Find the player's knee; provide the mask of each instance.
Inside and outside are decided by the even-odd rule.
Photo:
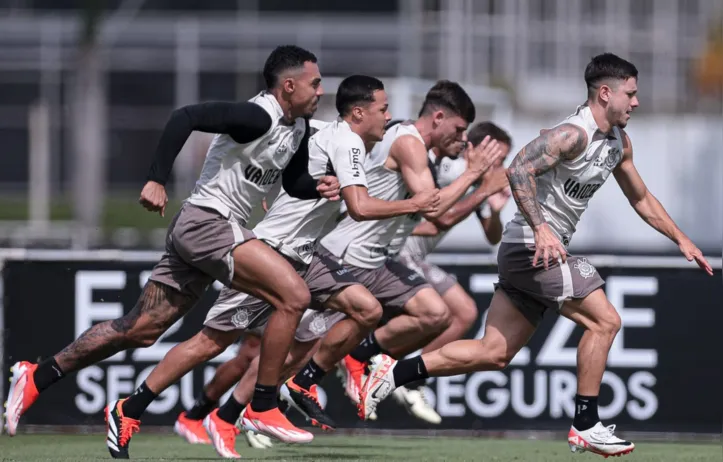
[[[609,309],[605,311],[603,315],[599,316],[594,323],[593,328],[597,333],[603,335],[612,339],[616,336],[622,325],[621,319],[619,315],[612,305],[609,305]]]
[[[280,306],[276,307],[278,311],[284,311],[290,314],[295,314],[300,316],[309,306],[311,302],[311,295],[307,287],[302,283],[296,285],[287,292],[286,296],[282,298]]]
[[[431,305],[422,315],[421,319],[422,324],[425,326],[428,332],[441,332],[448,328],[451,322],[451,316],[448,307],[443,303]]]
[[[360,297],[360,299],[355,302],[354,312],[357,323],[364,328],[370,330],[376,327],[381,319],[383,312],[381,304],[371,294],[367,297]]]

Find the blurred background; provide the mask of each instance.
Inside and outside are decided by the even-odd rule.
[[[176,162],[165,219],[145,211],[137,202],[161,132],[173,108],[209,100],[247,100],[263,88],[260,69],[271,50],[281,44],[299,44],[318,55],[326,92],[316,118],[334,119],[334,91],[342,78],[356,72],[377,76],[385,81],[394,118],[415,117],[427,90],[440,78],[460,81],[477,104],[478,121],[490,119],[512,134],[514,155],[544,128],[558,123],[586,99],[583,71],[591,57],[607,50],[630,60],[639,68],[639,107],[628,126],[639,172],[678,224],[711,259],[717,275],[713,279],[682,258],[674,245],[640,220],[611,178],[593,199],[570,246],[573,252],[587,254],[606,281],[605,291],[624,321],[610,355],[600,398],[601,418],[628,431],[659,432],[661,439],[693,433],[720,435],[723,377],[721,358],[721,250],[723,236],[723,2],[718,0],[41,0],[0,0],[0,268],[0,359],[8,366],[16,361],[44,357],[64,347],[93,323],[121,316],[132,308],[162,249],[166,226],[194,185],[212,135],[193,133]],[[507,370],[430,380],[424,393],[444,421],[435,426],[410,416],[391,400],[380,408],[380,422],[362,424],[332,375],[324,383],[334,419],[343,427],[490,430],[566,430],[574,411],[575,348],[582,331],[553,312]],[[196,333],[219,285],[152,347],[119,354],[57,384],[23,419],[29,426],[102,424],[104,404],[132,391],[172,346]],[[451,231],[431,260],[454,274],[478,304],[480,315],[467,338],[480,338],[497,271],[494,253],[474,216]],[[163,393],[144,418],[144,424],[171,426],[180,412],[188,406],[219,363],[235,354],[232,348]],[[517,206],[511,200],[501,214],[504,223],[511,218]],[[538,460],[535,454],[514,460]]]
[[[650,187],[681,226],[706,252],[719,255],[723,238],[723,194],[720,151],[723,144],[723,4],[718,0],[377,0],[358,2],[317,0],[3,0],[0,15],[0,155],[0,245],[12,247],[95,248],[162,248],[165,227],[195,182],[211,135],[194,134],[177,160],[169,190],[173,199],[165,219],[146,212],[136,203],[159,136],[172,108],[207,100],[245,100],[263,88],[260,71],[269,52],[279,44],[294,43],[312,50],[319,58],[327,95],[317,117],[333,119],[333,93],[340,79],[355,72],[381,77],[389,88],[394,118],[415,116],[426,90],[440,77],[462,82],[478,104],[478,120],[491,119],[512,133],[514,154],[542,129],[558,122],[585,100],[583,70],[591,56],[607,50],[631,60],[639,68],[640,105],[629,126],[639,169]],[[640,221],[611,180],[596,196],[572,243],[573,251],[662,254],[678,252],[675,247]],[[489,250],[474,219],[456,228],[445,240],[440,250]],[[510,200],[502,219],[511,219],[515,206]]]

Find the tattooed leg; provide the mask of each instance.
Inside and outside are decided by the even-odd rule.
[[[174,323],[189,311],[198,298],[183,294],[168,286],[148,280],[138,301],[132,310],[121,318],[96,324],[84,332],[81,336],[55,356],[57,364],[65,374],[76,371],[107,358],[119,352],[130,348],[147,347],[151,345]]]

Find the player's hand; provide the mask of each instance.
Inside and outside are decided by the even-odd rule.
[[[509,188],[506,188],[494,194],[487,199],[488,204],[492,213],[499,214],[506,204],[511,196],[511,192]]]
[[[693,243],[690,239],[684,238],[679,245],[679,247],[681,252],[689,262],[695,260],[695,261],[701,269],[705,270],[709,275],[713,276],[713,271],[711,266],[702,253]]]
[[[533,267],[538,267],[538,260],[541,260],[543,265],[546,270],[549,268],[549,264],[561,258],[562,262],[566,262],[567,252],[565,248],[557,237],[550,228],[548,224],[544,223],[536,228],[534,232],[535,246],[535,253],[533,259]]]
[[[438,189],[433,189],[431,190],[426,190],[415,194],[411,199],[416,206],[419,212],[424,213],[436,213],[438,209],[441,200]]]
[[[154,212],[158,211],[163,218],[165,215],[165,209],[168,202],[168,197],[166,191],[165,186],[153,181],[148,181],[143,188],[140,195],[139,202],[141,205],[149,211]]]
[[[502,158],[503,151],[499,143],[488,136],[474,148],[470,142],[465,151],[465,158],[467,162],[467,168],[479,176],[483,175],[486,172]]]
[[[501,168],[491,168],[483,175],[480,187],[490,196],[494,195],[499,192],[509,189],[509,182],[504,168],[500,167]]]
[[[317,186],[317,190],[323,198],[331,201],[335,201],[340,200],[340,185],[336,176],[322,176],[318,181]]]

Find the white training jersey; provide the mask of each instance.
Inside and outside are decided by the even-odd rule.
[[[600,132],[588,105],[578,106],[576,112],[560,123],[574,124],[584,129],[587,135],[588,144],[584,152],[574,159],[563,161],[553,168],[536,178],[537,196],[544,218],[564,245],[568,246],[576,227],[592,196],[603,184],[622,158],[623,143],[620,130],[615,126],[611,135]],[[511,221],[506,225],[501,242],[534,244],[534,235],[532,229],[518,209]]]
[[[423,259],[432,252],[446,235],[448,231],[439,231],[436,236],[417,236],[411,235],[411,231],[407,232],[406,228],[401,226],[390,247],[390,251],[392,255],[398,253],[416,259]],[[456,158],[448,157],[442,157],[436,160],[433,153],[430,149],[430,160],[434,162],[437,186],[441,189],[448,186],[460,177],[467,170],[467,161],[461,156]],[[483,218],[487,218],[492,215],[486,200],[479,206],[479,211]],[[469,188],[466,194],[467,196],[476,190],[476,185]]]
[[[379,220],[362,221],[358,222],[347,216],[327,235],[321,241],[321,245],[348,264],[359,267],[371,269],[381,267],[387,258],[389,245],[395,234],[397,229],[408,217],[402,216]],[[388,201],[404,200],[410,195],[400,172],[390,170],[384,166],[389,154],[390,149],[395,140],[402,136],[414,136],[423,143],[421,135],[412,123],[400,123],[389,129],[372,151],[368,160],[365,164],[369,196]]]
[[[249,100],[267,111],[272,120],[271,127],[263,136],[249,143],[242,144],[235,142],[229,134],[215,134],[205,159],[200,177],[191,195],[187,201],[195,205],[213,209],[225,217],[237,220],[242,226],[246,226],[253,209],[260,206],[263,198],[267,196],[275,184],[280,180],[283,170],[298,149],[305,132],[305,122],[303,118],[297,118],[293,124],[288,125],[283,120],[283,111],[273,95],[264,91]]]
[[[283,189],[271,206],[264,219],[253,230],[257,237],[263,240],[283,254],[309,265],[312,259],[317,240],[334,226],[338,215],[341,201],[330,201],[325,199],[309,200],[302,200],[291,197]],[[316,179],[328,174],[335,174],[342,188],[353,185],[366,186],[367,182],[363,165],[366,153],[363,141],[350,127],[345,121],[340,119],[327,125],[309,138],[309,173]],[[317,122],[313,122],[312,129],[321,125]]]

